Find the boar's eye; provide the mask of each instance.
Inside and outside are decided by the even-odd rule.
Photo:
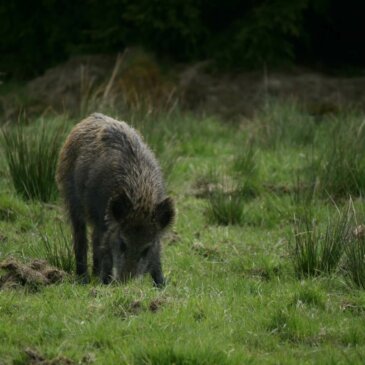
[[[121,240],[120,243],[120,249],[123,254],[126,250],[126,243],[125,245],[124,241]]]

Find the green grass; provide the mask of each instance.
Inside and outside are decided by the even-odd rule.
[[[363,239],[354,239],[354,229],[365,224],[363,215],[357,214],[356,223],[347,219],[348,197],[352,195],[354,211],[361,212],[364,202],[359,189],[354,189],[349,177],[341,176],[341,189],[329,189],[329,182],[323,183],[324,156],[331,158],[330,137],[337,120],[313,120],[296,106],[271,103],[250,122],[240,126],[225,123],[210,117],[197,117],[177,112],[140,120],[134,115],[133,124],[140,130],[159,158],[168,178],[168,190],[176,201],[177,217],[172,233],[163,238],[163,264],[168,286],[161,290],[154,288],[148,276],[123,284],[101,285],[96,278],[89,285],[79,285],[74,277],[66,282],[41,288],[35,292],[24,289],[0,290],[0,364],[29,364],[29,348],[50,363],[61,363],[61,357],[80,363],[113,364],[363,364],[365,359],[365,308]],[[4,153],[0,157],[0,261],[10,255],[24,261],[44,257],[56,266],[71,269],[69,228],[65,220],[61,202],[56,200],[51,204],[22,198],[16,191]],[[344,148],[333,166],[347,166],[353,157],[360,163],[352,169],[360,182],[361,152],[347,154]],[[350,113],[341,117],[352,125],[350,135],[360,135],[362,118]],[[314,157],[321,159],[321,169],[314,169],[317,185],[305,174]],[[39,125],[31,122],[26,128],[26,138],[32,140],[39,136]],[[59,118],[44,120],[51,135],[59,127]],[[308,252],[294,251],[295,244],[308,248]],[[73,122],[65,119],[65,125],[68,129]]]

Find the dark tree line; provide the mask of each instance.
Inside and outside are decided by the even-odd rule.
[[[245,0],[52,0],[13,0],[0,2],[0,71],[16,77],[30,77],[40,73],[46,68],[63,60],[72,54],[121,51],[128,46],[139,45],[167,60],[183,62],[211,58],[217,67],[232,70],[246,68],[262,68],[265,64],[271,67],[295,63],[317,65],[326,67],[361,66],[365,58],[365,49],[362,45],[365,28],[361,0]]]

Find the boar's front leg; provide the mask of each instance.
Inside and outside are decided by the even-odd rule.
[[[160,243],[161,242],[157,241],[154,246],[151,253],[150,254],[149,271],[154,282],[154,286],[161,288],[165,286],[165,279],[163,274],[162,269],[160,254]]]
[[[103,284],[109,284],[112,280],[112,270],[113,262],[111,253],[105,250],[100,250],[101,256],[100,278]]]
[[[163,288],[165,285],[165,279],[162,270],[161,263],[160,266],[157,268],[156,268],[150,272],[155,286],[159,288]]]
[[[105,231],[105,227],[94,227],[93,234],[92,233],[93,254],[93,273],[96,277],[100,275],[102,256],[101,250],[102,238]]]

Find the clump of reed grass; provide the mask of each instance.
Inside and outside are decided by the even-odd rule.
[[[345,263],[345,274],[348,280],[348,283],[353,286],[360,289],[365,289],[365,238],[363,234],[359,237],[355,236],[353,240],[346,246],[345,253],[346,258]]]
[[[31,250],[31,254],[36,257],[46,260],[49,264],[65,271],[69,273],[73,273],[75,268],[75,264],[71,235],[66,232],[60,225],[51,235],[47,233],[40,232],[40,240],[38,245]]]
[[[282,103],[275,100],[268,100],[264,106],[259,112],[255,118],[255,122],[258,128],[256,140],[262,147],[275,149],[280,146],[301,146],[310,145],[314,140],[316,132],[316,125],[313,117],[308,114],[303,113],[295,102],[290,102]]]
[[[323,274],[330,274],[336,270],[345,250],[351,239],[351,231],[352,227],[350,215],[342,212],[335,218],[329,219],[328,224],[323,228],[321,228],[310,213],[296,219],[294,223],[294,235],[291,241],[291,256],[297,277],[316,276]]]
[[[233,177],[237,182],[240,186],[241,194],[248,198],[254,198],[260,194],[260,185],[259,168],[257,158],[258,152],[255,147],[251,142],[245,146],[235,157],[233,161],[232,169],[232,173]]]
[[[312,160],[307,169],[307,180],[320,195],[336,198],[365,195],[365,137],[364,122],[355,117],[348,120],[339,119],[326,121],[332,125],[328,126],[325,134],[321,136],[317,154],[312,156]]]
[[[209,221],[216,224],[227,225],[244,224],[244,204],[246,199],[243,186],[238,185],[227,176],[224,176],[219,178],[212,178],[219,183],[217,183],[215,188],[208,192],[207,196],[208,202],[208,206],[206,212]],[[210,176],[215,173],[210,172]]]
[[[64,136],[64,128],[60,127],[50,126],[43,123],[39,128],[33,128],[22,125],[2,129],[2,142],[6,160],[14,188],[19,195],[28,200],[39,200],[43,202],[47,202],[52,200],[56,197],[57,191],[55,180],[55,173],[59,150]]]
[[[354,219],[354,228],[352,232],[351,240],[345,249],[345,258],[343,266],[343,270],[349,286],[361,289],[365,289],[365,224],[364,226],[365,213],[362,200],[359,200],[360,206],[356,209],[354,204],[352,204]]]
[[[206,185],[210,187],[206,194],[208,201],[207,215],[210,222],[225,225],[245,224],[245,203],[255,198],[260,194],[259,171],[257,160],[257,152],[252,144],[247,144],[235,157],[231,166],[229,175],[222,175],[215,169],[211,170],[205,178]]]

